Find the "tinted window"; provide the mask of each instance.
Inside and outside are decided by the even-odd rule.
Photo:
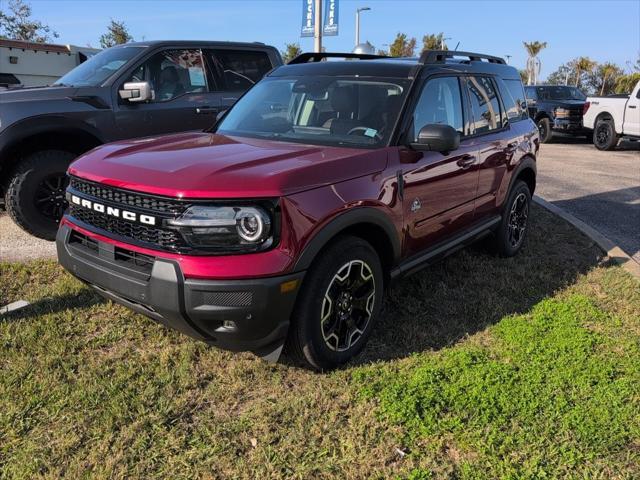
[[[216,50],[211,53],[211,57],[219,77],[222,77],[221,87],[225,90],[230,91],[244,91],[248,89],[260,80],[272,67],[269,57],[265,52],[242,51],[236,50]]]
[[[531,87],[527,86],[526,88],[525,86],[525,92],[527,99],[531,99],[533,100],[537,99],[537,97],[535,87]]]
[[[525,97],[523,87],[521,81],[516,79],[506,79],[503,81],[499,81],[502,97],[508,120],[512,123],[521,120],[526,119],[528,116],[525,101]]]
[[[201,50],[194,49],[192,50],[167,50],[157,53],[147,60],[136,69],[127,81],[132,82],[146,81],[150,83],[154,92],[154,102],[167,101],[186,93],[204,92],[208,90]]]
[[[547,86],[545,87],[537,87],[537,92],[538,98],[545,100],[585,100],[586,96],[576,87],[564,86]]]
[[[422,91],[413,115],[413,142],[417,139],[418,131],[427,124],[443,124],[450,125],[462,134],[464,134],[462,105],[460,87],[457,77],[442,77],[429,80]]]
[[[494,83],[489,77],[468,77],[466,81],[471,103],[474,129],[473,133],[477,134],[486,133],[498,129],[502,127],[500,104]]]
[[[54,83],[54,85],[83,86],[99,86],[137,54],[139,54],[144,47],[135,47],[126,46],[122,47],[116,47],[104,50],[78,66]]]

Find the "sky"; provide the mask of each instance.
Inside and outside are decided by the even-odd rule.
[[[548,46],[539,56],[542,62],[542,79],[560,65],[578,56],[587,56],[598,61],[612,61],[627,70],[640,54],[640,0],[545,0],[531,1],[509,0],[480,1],[460,0],[339,0],[339,36],[323,38],[327,51],[352,51],[355,39],[355,8],[366,6],[372,9],[361,14],[361,41],[368,40],[377,48],[386,49],[399,31],[417,39],[420,46],[423,34],[444,32],[450,49],[459,44],[458,50],[474,51],[501,56],[511,55],[510,64],[523,69],[527,56],[521,42],[535,40],[546,41]],[[56,43],[99,46],[99,39],[111,18],[124,21],[136,40],[175,39],[241,41],[260,41],[283,49],[286,43],[298,41],[304,51],[313,50],[313,38],[300,38],[303,0],[25,0],[32,5],[34,18],[47,24],[60,35]],[[0,7],[6,8],[8,0],[0,0]]]

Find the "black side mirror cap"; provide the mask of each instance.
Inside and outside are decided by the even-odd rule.
[[[421,128],[418,134],[417,142],[409,144],[414,150],[425,151],[450,152],[459,148],[460,140],[460,133],[450,126],[441,124],[427,124]]]

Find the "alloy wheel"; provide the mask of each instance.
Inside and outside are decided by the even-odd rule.
[[[512,204],[509,216],[508,229],[508,237],[511,247],[515,248],[519,246],[524,237],[527,225],[528,215],[528,200],[525,193],[519,193],[514,200]]]
[[[324,295],[321,311],[321,329],[323,338],[327,347],[334,351],[345,351],[355,345],[362,336],[371,318],[374,307],[376,286],[374,277],[371,267],[365,262],[361,260],[352,260],[340,267],[332,279]]]
[[[41,182],[36,190],[34,201],[36,207],[40,213],[46,217],[58,220],[61,218],[67,206],[65,195],[67,184],[67,180],[65,175],[54,174],[47,177]]]

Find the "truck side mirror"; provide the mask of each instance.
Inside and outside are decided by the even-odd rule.
[[[460,142],[460,133],[452,127],[448,125],[436,124],[427,124],[421,128],[418,134],[417,142],[411,143],[411,147],[415,150],[426,151],[449,152],[456,150],[459,146]]]
[[[153,99],[153,91],[149,82],[129,82],[124,84],[121,90],[119,90],[119,94],[120,98],[132,103],[139,102],[145,102]]]

